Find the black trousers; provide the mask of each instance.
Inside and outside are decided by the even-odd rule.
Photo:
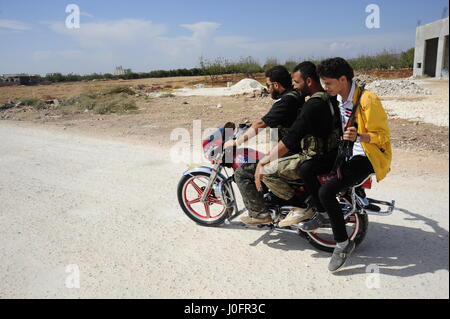
[[[320,182],[318,181],[317,176],[330,173],[333,168],[334,163],[337,155],[337,150],[329,153],[325,156],[320,158],[316,158],[303,162],[299,167],[299,174],[301,177],[306,189],[311,196],[312,205],[316,207],[319,212],[324,212],[325,210],[320,201],[319,196],[319,190],[321,186]]]
[[[360,182],[374,172],[374,170],[368,158],[363,156],[355,156],[354,158],[347,162],[341,167],[342,174],[343,176],[341,180],[336,177],[332,178],[327,184],[321,186],[319,193],[319,198],[321,203],[329,215],[333,231],[334,237],[336,242],[344,242],[349,238],[346,230],[343,212],[335,196],[340,192]]]

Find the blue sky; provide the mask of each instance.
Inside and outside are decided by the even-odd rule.
[[[414,47],[415,31],[418,19],[424,24],[440,19],[444,8],[449,2],[442,0],[389,0],[303,1],[229,0],[225,1],[205,0],[177,1],[173,0],[157,1],[125,0],[20,1],[0,0],[0,74],[21,72],[42,74],[54,72],[86,74],[96,72],[101,73],[112,72],[117,64],[140,72],[158,69],[189,68],[198,66],[199,57],[236,59],[251,55],[263,63],[267,57],[276,57],[282,62],[287,59],[302,59],[334,56],[353,57],[361,54],[378,52],[384,49],[399,51]],[[81,13],[80,29],[69,29],[65,27],[66,14],[65,9],[70,2],[79,6]],[[365,10],[370,3],[380,7],[380,29],[367,29],[365,22],[368,15]]]

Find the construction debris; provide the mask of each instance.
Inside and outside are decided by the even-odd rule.
[[[371,83],[379,79],[379,78],[367,74],[361,73],[355,75],[354,80],[359,86],[366,85],[366,86]]]
[[[12,102],[7,102],[9,103],[6,103],[2,105],[0,105],[0,110],[5,110],[16,106],[16,103]]]
[[[401,79],[399,80],[377,80],[373,82],[366,86],[366,89],[370,90],[380,96],[394,96],[421,95],[430,95],[432,94],[431,90],[425,89],[420,86],[415,82],[411,80],[407,79]]]

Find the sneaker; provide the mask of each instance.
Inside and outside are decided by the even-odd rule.
[[[333,252],[328,268],[330,272],[336,272],[342,268],[355,248],[355,242],[351,240],[349,240],[349,242],[346,247],[342,249],[337,246],[336,247]]]
[[[331,224],[329,219],[324,217],[323,214],[325,213],[321,213],[317,212],[311,220],[300,223],[299,226],[300,229],[306,232],[311,232],[319,228],[324,227],[331,227]]]
[[[261,213],[255,217],[247,216],[245,216],[241,218],[241,222],[242,222],[248,225],[254,225],[267,224],[271,224],[273,221],[271,215],[268,213]]]
[[[278,226],[281,227],[285,227],[300,223],[301,222],[314,216],[314,213],[312,209],[305,209],[294,207],[285,218],[279,222]]]

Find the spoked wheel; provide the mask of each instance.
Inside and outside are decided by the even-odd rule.
[[[214,190],[211,190],[207,196],[207,201],[202,203],[201,198],[208,183],[210,175],[204,172],[196,172],[183,176],[178,185],[178,189],[177,191],[179,204],[187,216],[198,224],[209,226],[214,226],[222,224],[227,217],[227,210],[225,204],[214,195]]]
[[[366,214],[360,214],[354,213],[347,218],[346,223],[347,234],[348,234],[350,239],[355,241],[355,244],[358,245],[362,242],[367,232],[368,228],[368,218]],[[327,230],[319,230],[316,232],[305,233],[308,241],[315,247],[320,250],[328,252],[333,252],[336,244],[331,229]]]

